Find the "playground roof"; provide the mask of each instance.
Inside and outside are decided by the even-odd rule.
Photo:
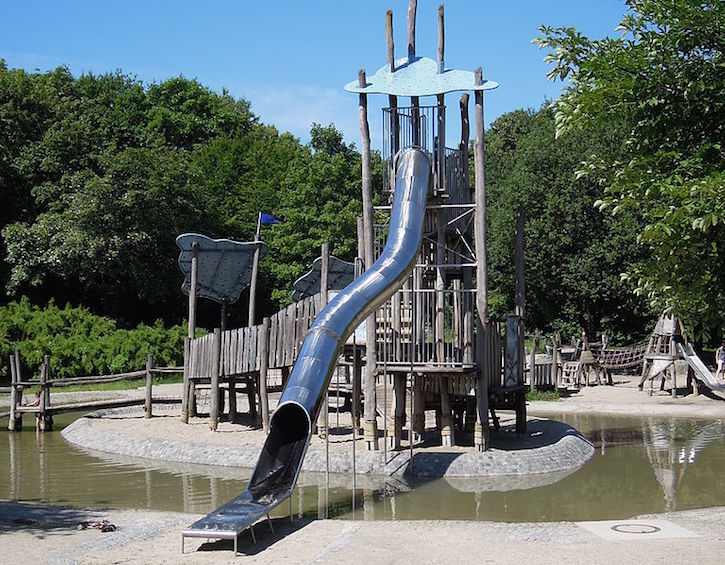
[[[344,86],[346,91],[355,93],[384,94],[399,96],[430,96],[459,91],[480,91],[493,89],[497,87],[498,83],[485,79],[481,85],[477,85],[475,81],[475,73],[468,71],[449,69],[439,73],[437,61],[427,58],[416,58],[410,63],[406,57],[397,61],[395,73],[390,71],[390,65],[386,65],[377,70],[374,75],[367,77],[367,85],[362,89],[356,80]]]
[[[292,300],[297,301],[320,292],[321,274],[321,256],[314,260],[312,267],[308,272],[297,279],[293,285],[294,291],[292,295]],[[354,264],[340,259],[334,256],[330,256],[329,261],[328,284],[329,290],[340,290],[350,284],[354,278]]]
[[[193,233],[178,235],[176,242],[181,251],[178,260],[178,265],[185,277],[181,290],[188,295],[190,288],[192,253],[192,243],[198,243],[197,284],[197,296],[209,299],[219,303],[231,304],[238,300],[243,289],[249,285],[251,280],[253,257],[256,246],[260,246],[260,261],[264,258],[269,248],[264,242],[238,242],[227,239],[212,239],[204,235]]]

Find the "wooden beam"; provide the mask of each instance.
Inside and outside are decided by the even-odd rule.
[[[417,0],[409,0],[409,4],[407,14],[407,18],[408,60],[413,61],[416,55],[416,43],[415,39],[416,31],[416,22]]]
[[[269,362],[268,360],[269,346],[269,331],[270,321],[268,317],[265,317],[260,328],[259,335],[260,366],[259,377],[259,390],[260,406],[262,425],[265,434],[269,434],[269,405],[267,389],[267,378]]]
[[[437,53],[438,57],[438,74],[442,73],[444,70],[444,58],[445,40],[444,17],[444,5],[440,4],[438,10],[438,49]]]
[[[476,255],[476,272],[477,282],[476,307],[479,317],[477,344],[477,362],[479,367],[476,390],[477,418],[474,433],[475,448],[480,451],[487,450],[489,445],[488,412],[488,389],[491,376],[486,369],[490,356],[498,353],[490,350],[490,340],[488,334],[491,330],[488,311],[488,283],[486,233],[487,228],[486,211],[484,122],[483,91],[477,90],[475,94],[475,127],[474,154],[475,198],[474,235]],[[475,70],[475,81],[477,85],[483,84],[481,67]]]
[[[181,415],[180,420],[181,418],[182,423],[188,423],[189,413],[190,381],[189,374],[190,376],[190,338],[187,336],[184,341],[184,356],[183,379],[182,392]]]
[[[393,32],[393,11],[389,8],[386,13],[386,37],[387,57],[387,61],[390,66],[391,73],[395,71],[394,39]]]
[[[210,403],[209,426],[212,431],[216,431],[218,426],[219,418],[219,388],[220,366],[221,344],[221,332],[220,328],[215,328],[213,334],[210,381]]]
[[[198,271],[198,262],[199,246],[198,242],[192,242],[192,253],[191,268],[188,311],[188,337],[193,339],[195,335],[196,323],[196,298]]]
[[[152,371],[154,364],[153,355],[148,355],[146,360],[145,375],[145,418],[152,418],[152,398],[153,376]]]
[[[329,243],[322,243],[321,252],[320,299],[320,311],[324,308],[328,301],[329,271]],[[317,425],[318,436],[322,438],[327,438],[328,433],[329,395],[326,390],[318,416]]]
[[[364,260],[366,269],[370,268],[374,262],[373,231],[373,217],[371,171],[370,136],[367,114],[367,94],[359,94],[359,117],[361,136],[362,181],[363,219]],[[376,342],[375,313],[366,320],[366,357],[365,412],[364,435],[368,449],[379,449],[377,425],[375,376],[376,372]],[[360,87],[364,87],[366,83],[365,69],[359,71],[358,78]]]

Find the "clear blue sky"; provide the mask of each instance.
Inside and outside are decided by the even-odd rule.
[[[356,79],[360,67],[371,74],[385,63],[385,11],[393,8],[396,57],[405,56],[407,0],[222,1],[152,0],[99,1],[7,0],[0,3],[0,55],[10,68],[45,71],[65,64],[75,76],[85,72],[102,73],[118,69],[148,83],[180,75],[195,79],[218,92],[224,87],[233,95],[251,100],[253,110],[262,120],[307,141],[311,122],[334,123],[350,142],[359,143],[357,96],[342,91],[345,83]],[[625,9],[622,0],[449,0],[446,4],[446,67],[472,70],[482,65],[485,77],[501,83],[499,88],[486,94],[486,124],[503,113],[521,107],[537,108],[547,99],[556,99],[562,87],[545,79],[544,53],[531,43],[539,25],[573,26],[592,38],[612,35]],[[418,0],[417,55],[436,58],[438,0]],[[373,141],[379,139],[380,109],[386,100],[380,96],[372,96],[370,113]]]

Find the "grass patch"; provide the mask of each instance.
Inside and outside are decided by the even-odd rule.
[[[540,391],[530,391],[526,393],[526,401],[554,401],[559,399],[560,395],[558,390],[546,391]]]

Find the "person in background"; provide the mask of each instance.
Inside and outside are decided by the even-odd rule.
[[[716,363],[717,365],[716,378],[725,378],[725,340],[722,340],[720,347],[716,350],[715,357]]]

